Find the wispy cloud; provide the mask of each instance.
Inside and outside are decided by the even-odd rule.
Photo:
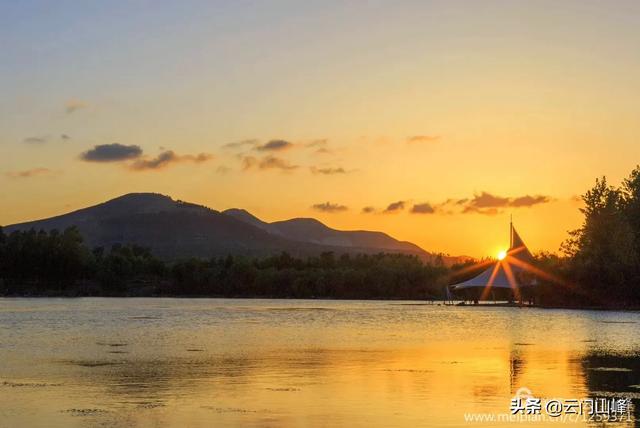
[[[70,99],[72,100],[68,100],[65,104],[65,111],[67,114],[71,114],[81,109],[83,109],[87,107],[86,103],[80,100],[76,99]]]
[[[314,151],[316,152],[313,153],[320,154],[332,154],[334,153],[332,150],[325,147],[321,147]]]
[[[283,159],[271,156],[268,156],[259,161],[258,167],[263,170],[274,169],[278,169],[286,171],[292,171],[300,167],[291,163]]]
[[[551,201],[550,197],[542,195],[531,196],[529,195],[513,198],[510,202],[510,206],[515,207],[530,207],[534,205],[546,203]]]
[[[398,201],[396,202],[390,203],[387,207],[383,212],[386,213],[395,213],[404,210],[406,203],[405,201]]]
[[[34,136],[30,137],[26,137],[21,141],[26,144],[38,145],[46,143],[49,139],[51,137],[47,136]]]
[[[316,139],[305,144],[304,146],[308,148],[323,147],[327,145],[328,143],[328,139]]]
[[[479,208],[489,208],[504,207],[509,206],[511,198],[506,197],[502,197],[485,192],[481,192],[480,194],[477,194],[468,202],[468,206]]]
[[[159,154],[157,157],[149,159],[138,159],[130,165],[131,169],[136,171],[157,170],[162,169],[172,164],[183,162],[203,163],[213,159],[213,155],[206,153],[202,153],[195,155],[178,155],[170,149]]]
[[[260,159],[253,156],[248,156],[240,155],[239,157],[241,161],[241,167],[244,171],[253,169],[264,170],[269,170],[274,169],[288,172],[299,168],[299,165],[292,164],[287,160],[269,155]]]
[[[439,141],[441,137],[440,136],[428,135],[413,135],[415,136],[410,136],[405,139],[409,143],[427,143]]]
[[[512,197],[499,196],[484,191],[474,195],[473,198],[466,198],[462,199],[445,201],[445,204],[453,205],[461,208],[463,213],[473,213],[487,215],[496,215],[500,213],[506,208],[528,208],[537,205],[544,204],[554,201],[551,197],[543,195],[527,195]]]
[[[55,172],[47,168],[39,167],[41,168],[35,168],[26,170],[16,171],[10,171],[4,174],[8,177],[14,179],[25,178],[29,178],[41,176],[48,176],[55,175]]]
[[[296,142],[292,142],[284,139],[277,138],[268,140],[266,143],[261,143],[261,139],[249,139],[232,142],[223,145],[222,148],[239,150],[246,149],[252,149],[261,152],[278,152],[298,147],[303,148],[316,149],[315,151],[319,153],[328,153],[331,151],[326,148],[328,141],[326,138]]]
[[[71,139],[69,135],[65,133],[57,135],[47,135],[35,136],[27,137],[22,140],[22,143],[30,145],[42,145],[51,141],[57,140],[58,138],[63,141],[67,141]]]
[[[288,141],[280,139],[271,140],[264,144],[256,146],[254,150],[261,151],[281,151],[286,150],[291,148],[295,145]]]
[[[252,168],[258,164],[258,159],[252,156],[240,156],[241,160],[242,168],[242,170],[248,170]]]
[[[259,140],[255,139],[245,139],[247,140],[243,140],[235,142],[228,143],[223,145],[222,147],[226,149],[240,149],[246,147],[251,147],[256,146],[259,142]]]
[[[442,215],[469,214],[496,215],[502,213],[505,209],[510,208],[516,209],[523,208],[527,208],[555,201],[552,197],[544,195],[527,195],[510,197],[500,196],[483,191],[482,193],[476,194],[471,198],[450,198],[440,203],[423,202],[413,204],[408,212],[412,214],[433,214]],[[404,201],[391,202],[385,209],[379,210],[372,206],[367,206],[362,209],[362,213],[366,214],[379,213],[388,214],[402,212],[412,200]]]
[[[313,174],[330,175],[342,174],[346,174],[350,171],[345,170],[343,167],[333,167],[335,168],[328,167],[320,168],[311,166],[310,169]]]
[[[327,213],[332,213],[343,212],[348,210],[347,206],[335,203],[326,202],[324,203],[314,204],[311,208],[315,210]]]
[[[117,162],[130,160],[138,158],[142,155],[143,151],[138,145],[124,145],[117,143],[97,145],[93,148],[81,154],[80,158],[85,161],[92,162]]]
[[[473,213],[491,216],[499,214],[502,212],[500,209],[494,207],[486,208],[479,208],[471,206],[468,206],[463,209],[462,213],[467,214],[473,214]]]

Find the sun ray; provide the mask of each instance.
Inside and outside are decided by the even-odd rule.
[[[494,263],[494,260],[490,259],[489,259],[474,264],[461,269],[455,272],[456,275],[462,275],[469,272],[479,269],[484,266],[488,266],[493,263]]]
[[[542,278],[562,285],[565,281],[534,266],[530,264],[516,258],[510,257],[509,259],[511,263],[521,268]]]
[[[488,296],[496,276],[497,276],[498,270],[499,272],[500,263],[496,263],[494,267],[491,275],[485,287],[484,288],[480,298],[480,300],[486,300]]]
[[[520,300],[521,296],[519,286],[515,278],[511,268],[509,260],[514,258],[513,257],[509,257],[503,261],[503,267],[509,284],[513,291],[515,300]]]
[[[554,275],[544,271],[530,264],[516,258],[512,258],[511,261],[513,264],[521,268],[526,271],[531,273],[543,279],[551,282],[558,286],[575,293],[583,297],[590,298],[592,297],[589,294],[581,290],[576,285]]]

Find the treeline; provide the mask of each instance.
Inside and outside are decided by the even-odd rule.
[[[358,255],[324,253],[320,256],[303,259],[295,258],[286,253],[271,257],[259,259],[229,256],[207,260],[192,259],[168,263],[155,258],[146,248],[130,245],[117,245],[107,250],[103,248],[90,249],[85,246],[77,229],[71,228],[61,232],[55,231],[16,231],[6,236],[0,229],[0,293],[5,295],[126,296],[194,296],[332,298],[383,299],[420,299],[440,297],[443,293],[448,271],[441,263],[425,264],[415,257],[397,254]]]
[[[481,272],[470,263],[447,267],[440,262],[424,263],[414,256],[395,254],[363,255],[337,255],[330,253],[304,259],[295,258],[285,253],[267,258],[257,259],[231,256],[206,260],[196,259],[168,262],[156,258],[147,249],[133,245],[116,245],[111,248],[87,248],[78,229],[70,228],[64,231],[17,231],[7,235],[0,229],[0,295],[189,296],[390,299],[416,299],[443,298],[446,285],[464,280]],[[558,306],[640,307],[640,167],[636,167],[619,187],[609,185],[604,177],[582,196],[584,220],[580,228],[572,232],[562,246],[562,254],[542,253],[537,255],[535,264],[542,272],[536,298],[539,303]]]

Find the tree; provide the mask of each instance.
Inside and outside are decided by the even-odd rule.
[[[585,205],[581,210],[584,215],[584,222],[580,228],[571,232],[569,239],[564,242],[562,247],[566,255],[570,257],[571,275],[585,292],[584,297],[604,304],[613,302],[620,303],[632,294],[630,281],[633,277],[637,261],[633,230],[625,211],[627,204],[624,190],[608,185],[605,177],[596,180],[594,187],[585,193],[582,198]]]

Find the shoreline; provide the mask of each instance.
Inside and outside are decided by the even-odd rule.
[[[366,301],[389,302],[413,302],[405,304],[401,303],[397,306],[441,306],[467,308],[507,308],[530,309],[559,310],[601,311],[622,312],[640,312],[640,306],[625,307],[607,306],[585,306],[573,305],[569,306],[549,305],[527,305],[509,304],[505,302],[495,303],[465,304],[460,304],[461,300],[449,305],[443,300],[439,300],[399,298],[392,299],[386,298],[342,298],[320,297],[306,297],[258,296],[234,296],[212,295],[91,295],[37,294],[31,295],[15,294],[13,295],[0,295],[0,299],[72,299],[93,298],[116,299],[214,299],[278,300],[341,301]]]

